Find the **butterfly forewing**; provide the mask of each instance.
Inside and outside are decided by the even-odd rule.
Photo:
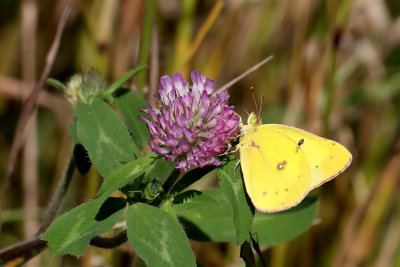
[[[246,190],[254,205],[257,209],[266,212],[274,212],[287,209],[299,203],[308,192],[311,184],[311,175],[309,165],[303,150],[298,149],[298,141],[295,141],[286,135],[268,128],[267,124],[249,128],[241,139],[239,146],[241,158],[241,165],[245,182]]]

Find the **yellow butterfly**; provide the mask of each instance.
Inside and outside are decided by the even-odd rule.
[[[298,204],[307,195],[309,191],[332,179],[345,170],[351,164],[352,154],[343,146],[336,142],[293,127],[277,124],[266,124],[262,125],[259,117],[252,113],[248,117],[248,124],[241,127],[244,133],[239,142],[240,161],[247,192],[254,206],[262,212],[275,212],[288,209]]]

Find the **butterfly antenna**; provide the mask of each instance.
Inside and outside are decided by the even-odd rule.
[[[260,108],[258,114],[258,118],[260,118],[261,113],[263,105],[264,95],[262,95],[261,98],[260,104]]]
[[[255,98],[255,93],[254,88],[252,85],[250,88],[253,99],[254,105],[255,103],[256,110],[258,110],[258,107],[257,102]]]

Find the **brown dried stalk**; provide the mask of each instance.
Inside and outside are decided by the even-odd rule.
[[[10,155],[3,184],[0,193],[0,212],[3,210],[5,195],[9,187],[12,174],[20,151],[24,142],[27,123],[38,107],[37,101],[46,81],[49,76],[55,60],[60,44],[63,31],[71,9],[66,7],[60,20],[54,40],[46,58],[46,63],[39,81],[35,85],[25,102],[17,123],[17,126],[13,142],[11,148]],[[1,229],[1,223],[0,225],[0,231]]]

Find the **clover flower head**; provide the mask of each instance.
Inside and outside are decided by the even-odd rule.
[[[158,107],[153,106],[148,100],[149,108],[141,111],[149,115],[150,119],[140,117],[147,124],[152,140],[149,144],[152,150],[157,153],[162,155],[167,160],[176,162],[176,167],[183,172],[196,167],[203,167],[209,165],[220,165],[217,156],[225,151],[231,140],[236,137],[239,124],[240,117],[233,111],[233,107],[228,105],[229,94],[225,92],[221,92],[217,94],[213,95],[215,87],[215,82],[203,76],[198,71],[193,71],[190,76],[194,85],[190,86],[181,73],[175,73],[171,78],[167,75],[160,78],[159,95],[155,95]]]
[[[95,69],[91,69],[83,73],[73,75],[68,82],[65,87],[64,93],[66,97],[70,104],[74,106],[79,103],[92,104],[93,100],[99,97],[103,97],[106,89],[109,88],[102,73]]]

